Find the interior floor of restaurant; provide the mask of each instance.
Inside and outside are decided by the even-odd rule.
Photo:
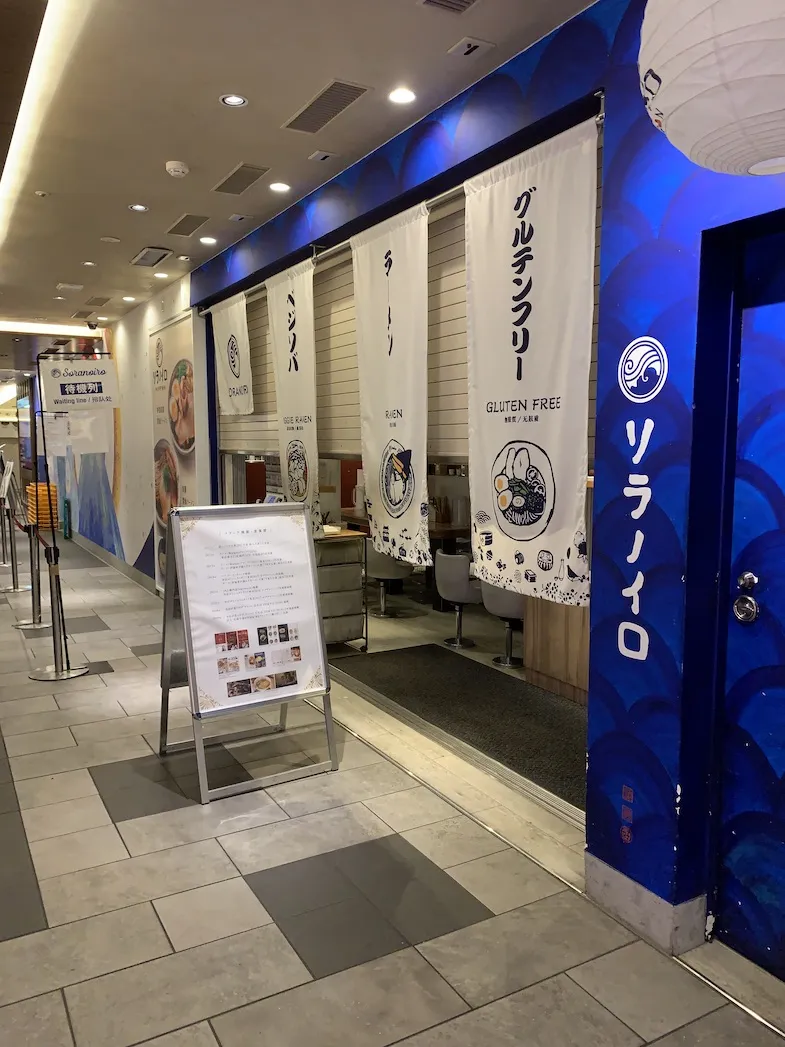
[[[707,982],[709,978],[744,1006],[785,1028],[784,986],[713,942],[685,957],[704,977],[658,952],[582,896],[583,832],[519,791],[338,684],[332,688],[341,770],[200,805],[192,755],[157,756],[161,600],[72,543],[65,543],[61,574],[72,661],[82,658],[92,666],[89,676],[57,684],[32,682],[28,671],[52,661],[48,633],[13,629],[30,611],[29,593],[0,598],[0,1045],[39,1047],[127,1047],[145,1042],[163,1047],[385,1047],[469,1047],[526,1043],[530,1047],[621,1047],[653,1042],[666,1047],[767,1047],[781,1038]],[[321,711],[299,701],[291,704],[287,734],[212,747],[209,759],[211,786],[311,764],[327,757]],[[190,737],[186,689],[172,694],[172,739]],[[220,730],[247,729],[275,721],[275,709],[227,717]]]

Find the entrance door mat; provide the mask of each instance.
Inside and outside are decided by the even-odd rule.
[[[338,660],[341,671],[428,722],[455,737],[578,808],[585,809],[586,709],[564,698],[437,645],[423,645]]]

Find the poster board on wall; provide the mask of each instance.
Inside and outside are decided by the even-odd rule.
[[[325,694],[329,685],[309,510],[306,505],[284,504],[177,508],[170,518],[182,612],[193,715],[200,717],[255,705],[272,704]]]
[[[200,417],[206,397],[203,387],[206,380],[205,369],[196,358],[192,314],[188,313],[149,335],[149,346],[153,407],[154,544],[156,587],[163,589],[166,560],[166,527],[168,514],[171,508],[192,506],[206,500],[199,470],[209,469],[207,451],[201,436],[207,420]]]

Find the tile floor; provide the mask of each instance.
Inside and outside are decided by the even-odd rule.
[[[161,605],[158,599],[81,551],[63,557],[62,579],[74,660],[82,657],[94,666],[90,676],[57,685],[30,682],[28,668],[51,661],[46,635],[13,630],[14,620],[30,612],[26,596],[0,599],[0,1045],[40,1047],[250,1047],[263,1044],[278,1047],[470,1047],[526,1043],[530,1047],[624,1047],[654,1042],[667,1047],[767,1047],[780,1039],[683,967],[659,954],[581,896],[582,831],[340,687],[334,691],[341,770],[202,806],[197,801],[194,761],[187,753],[161,759],[156,753]],[[326,748],[320,710],[293,702],[286,735],[214,746],[210,751],[210,781],[226,783],[321,761]],[[173,692],[172,736],[186,737],[190,726],[184,690]],[[275,719],[270,710],[233,716],[223,729],[243,729]]]

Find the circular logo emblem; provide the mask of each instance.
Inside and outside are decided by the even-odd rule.
[[[156,349],[155,353],[156,363],[157,368],[161,368],[163,361],[163,344],[160,338],[156,343]]]
[[[308,492],[308,482],[309,472],[307,454],[304,444],[299,440],[291,440],[287,446],[286,455],[286,462],[289,496],[294,502],[301,502],[305,500]]]
[[[227,355],[230,368],[235,377],[239,380],[240,374],[240,359],[239,348],[235,336],[231,334],[227,343]]]
[[[53,368],[51,372],[51,377],[58,380],[61,376],[62,371],[58,368]]]
[[[400,517],[411,505],[414,493],[415,479],[411,461],[412,451],[406,450],[401,443],[392,439],[387,445],[381,457],[379,482],[382,501],[388,514],[395,518]]]
[[[498,526],[510,538],[520,541],[532,540],[544,532],[553,514],[556,494],[554,477],[551,462],[545,451],[534,443],[518,440],[507,443],[498,454],[492,467],[492,481],[494,496],[494,507]]]
[[[662,344],[654,338],[646,336],[635,339],[628,344],[621,355],[618,366],[618,381],[621,391],[627,399],[635,403],[645,403],[655,398],[663,388],[668,374],[668,361],[667,354]]]

